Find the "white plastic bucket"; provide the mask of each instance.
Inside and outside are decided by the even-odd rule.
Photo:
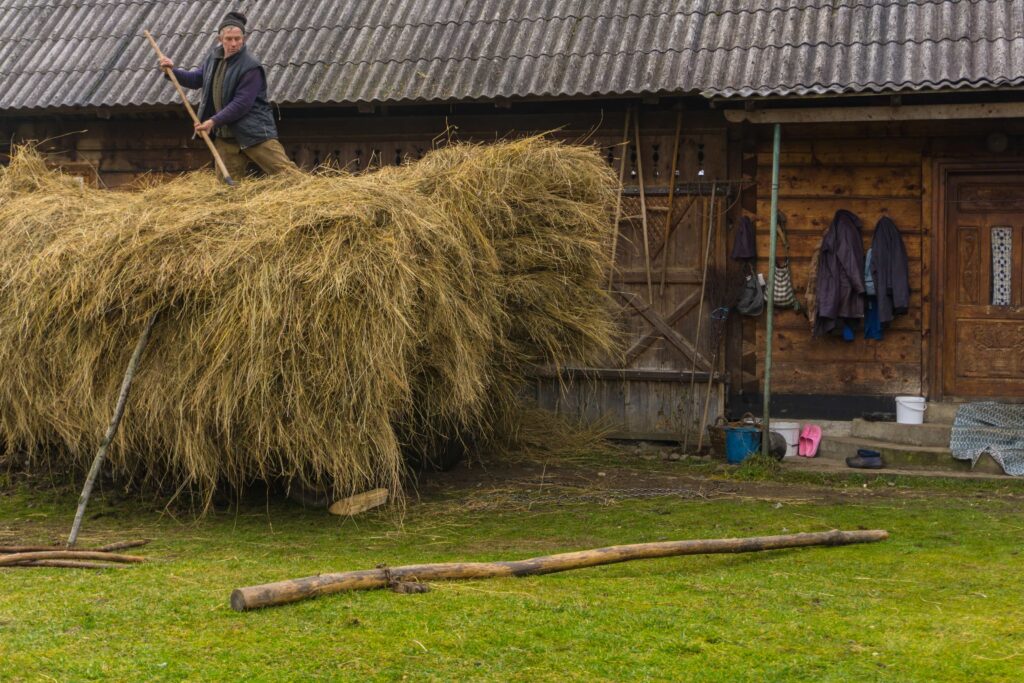
[[[902,424],[922,424],[927,406],[925,398],[914,396],[896,396],[897,419],[897,423]]]
[[[786,457],[797,456],[801,424],[798,422],[776,421],[772,420],[770,426],[771,431],[777,432],[785,438],[787,444]]]

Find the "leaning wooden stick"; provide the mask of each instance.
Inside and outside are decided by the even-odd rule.
[[[621,145],[621,151],[619,175],[619,181],[614,218],[608,288],[612,288],[614,281],[617,245],[619,233],[619,224],[621,216],[622,199],[626,161],[629,151],[629,133],[631,108],[626,108],[623,141]]]
[[[123,380],[114,413],[99,447],[87,477],[81,496],[67,544],[67,548],[74,548],[81,524],[95,481],[105,457],[110,444],[118,428],[122,416],[124,412],[129,391],[141,357],[148,342],[149,336],[159,312],[152,314],[139,340],[129,361]]]
[[[669,239],[672,233],[675,193],[677,182],[678,161],[683,117],[682,109],[678,109],[677,114],[671,165],[669,177],[668,212],[666,218],[662,252],[662,260],[663,264],[659,290],[659,296],[664,296],[669,256]]]
[[[235,185],[234,181],[231,177],[220,155],[208,134],[204,131],[199,131],[200,136],[206,144],[214,159],[216,166],[227,185]],[[164,68],[165,72],[175,87],[193,122],[197,124],[201,123],[192,106],[173,72],[170,68]],[[150,43],[160,59],[165,57],[155,40],[148,30],[144,30],[144,35]]]
[[[886,530],[835,531],[748,538],[693,540],[615,546],[507,562],[425,564],[327,574],[236,589],[231,593],[230,604],[237,612],[294,602],[331,593],[385,588],[401,582],[470,579],[538,575],[634,560],[687,555],[752,552],[794,547],[847,545],[880,541],[889,537]]]
[[[695,381],[697,365],[697,359],[700,347],[704,305],[707,288],[708,267],[711,256],[712,233],[714,224],[714,215],[716,207],[716,197],[717,183],[712,183],[711,198],[707,211],[708,225],[705,247],[697,321],[693,345],[695,350],[692,359],[687,406],[687,418],[694,417],[697,403],[695,389]],[[685,425],[683,445],[683,453],[688,452],[688,448],[692,421],[688,419],[689,424]],[[713,376],[715,371],[715,367],[709,367],[709,373]]]
[[[633,121],[637,160],[637,173],[641,211],[641,219],[648,297],[647,301],[652,305],[654,304],[648,224],[648,212],[646,202],[646,193],[643,166],[643,150],[641,142],[639,122],[639,109]]]

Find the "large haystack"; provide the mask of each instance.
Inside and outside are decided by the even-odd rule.
[[[456,145],[433,152],[416,164],[359,176],[326,173],[248,181],[233,189],[218,184],[210,173],[196,173],[137,192],[112,192],[85,188],[46,167],[34,152],[22,150],[0,174],[0,430],[9,452],[27,452],[58,467],[85,466],[115,402],[121,376],[138,334],[154,311],[160,313],[111,456],[111,467],[124,480],[211,492],[218,485],[282,478],[349,491],[380,485],[398,491],[404,450],[428,451],[437,438],[468,434],[486,437],[508,427],[527,370],[534,364],[600,360],[613,348],[613,325],[604,291],[615,183],[604,161],[590,149],[530,139],[487,146]]]

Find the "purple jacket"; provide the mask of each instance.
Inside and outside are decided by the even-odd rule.
[[[260,92],[264,87],[264,77],[261,69],[253,69],[243,75],[232,99],[218,112],[211,117],[217,127],[232,123],[239,120],[251,110],[256,99]],[[203,83],[204,69],[200,68],[189,71],[178,68],[172,69],[181,86],[193,89],[202,89]]]
[[[817,315],[814,327],[814,337],[832,332],[840,320],[846,320],[852,323],[864,318],[864,286],[865,256],[861,232],[862,222],[854,213],[844,210],[838,210],[823,239],[819,259],[816,293],[817,301]]]

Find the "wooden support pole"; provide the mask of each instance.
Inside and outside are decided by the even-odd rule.
[[[619,233],[619,222],[621,218],[622,198],[624,186],[624,178],[628,149],[631,108],[627,107],[625,114],[625,119],[619,171],[619,185],[616,203],[615,216],[613,226],[613,233],[611,249],[611,260],[609,274],[609,281],[608,286],[610,291],[613,285],[616,262],[617,245]]]
[[[326,574],[279,582],[234,589],[229,602],[235,611],[244,611],[294,602],[322,595],[347,591],[381,589],[406,581],[416,582],[540,575],[635,560],[689,555],[752,552],[796,547],[845,545],[880,541],[889,537],[886,530],[849,531],[834,531],[748,538],[713,539],[647,543],[615,546],[546,556],[517,561],[470,563],[449,563],[414,565]]]
[[[781,124],[774,124],[771,197],[770,206],[769,273],[766,297],[766,343],[764,369],[762,428],[762,455],[767,458],[770,454],[770,410],[771,388],[772,351],[774,328],[774,289],[776,269],[776,255],[778,224],[778,210],[781,142]]]
[[[152,329],[159,313],[152,314],[137,343],[129,362],[123,379],[114,413],[99,447],[85,482],[67,544],[67,548],[73,548],[76,543],[85,510],[97,477],[111,442],[115,435],[126,406],[127,399],[139,362],[147,344]]]

